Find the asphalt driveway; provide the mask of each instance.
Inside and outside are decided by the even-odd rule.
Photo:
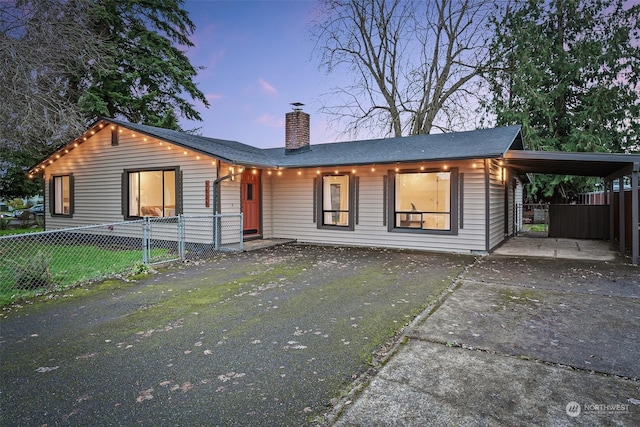
[[[391,339],[416,315],[448,291],[457,276],[475,260],[468,256],[346,248],[288,245],[172,268],[139,281],[110,281],[68,291],[40,302],[4,310],[0,322],[0,425],[115,425],[253,425],[311,425],[322,422],[339,398],[351,390],[354,381],[374,367]]]

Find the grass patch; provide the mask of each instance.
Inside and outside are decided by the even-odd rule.
[[[534,232],[548,232],[548,225],[546,224],[528,224],[523,226],[523,231]]]
[[[42,226],[37,228],[23,228],[25,229],[20,228],[0,229],[0,236],[1,236],[30,233],[40,232],[44,231],[43,230]]]
[[[12,261],[0,264],[0,307],[16,300],[35,296],[42,293],[44,289],[59,290],[81,283],[108,277],[125,271],[132,268],[141,262],[142,254],[140,249],[124,250],[112,250],[90,245],[50,245],[42,244],[37,246],[37,252],[47,254],[49,259],[48,278],[49,282],[38,289],[21,289],[17,287],[16,265],[25,267],[30,261],[30,256],[12,257],[3,254],[4,258]],[[154,249],[151,256],[158,257],[168,252],[162,249]]]

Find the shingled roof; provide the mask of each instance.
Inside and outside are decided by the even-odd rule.
[[[311,149],[297,154],[286,154],[284,148],[268,149],[264,150],[275,166],[283,167],[313,167],[370,164],[385,164],[401,162],[451,160],[490,158],[504,157],[508,150],[520,150],[524,149],[519,125],[497,128],[442,134],[435,134],[323,144],[311,144]]]
[[[218,139],[195,135],[180,131],[171,130],[142,124],[136,124],[114,119],[104,118],[103,120],[150,136],[170,142],[183,147],[192,149],[203,154],[210,155],[224,161],[234,164],[241,164],[257,166],[268,166],[270,162],[266,155],[264,150],[245,144],[235,141]]]
[[[203,153],[231,163],[249,166],[276,167],[313,167],[370,164],[386,164],[402,162],[492,158],[504,157],[508,150],[524,150],[520,126],[512,126],[443,134],[424,135],[320,144],[312,144],[309,150],[292,154],[285,153],[285,148],[262,149],[238,142],[205,137],[151,126],[130,123],[113,119],[104,119],[105,121]]]
[[[333,143],[315,144],[298,152],[287,153],[284,147],[278,148],[262,149],[236,141],[212,138],[109,118],[102,118],[94,123],[85,133],[32,168],[29,173],[38,173],[48,163],[89,138],[98,131],[107,123],[112,124],[210,156],[226,162],[250,167],[279,168],[332,167],[337,166],[373,164],[390,164],[406,162],[495,158],[503,158],[509,150],[524,150],[520,125],[445,134],[425,135]]]

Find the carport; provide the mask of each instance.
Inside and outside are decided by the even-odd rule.
[[[522,175],[534,173],[599,177],[605,180],[605,192],[610,195],[604,199],[609,201],[609,236],[613,246],[614,222],[613,187],[614,180],[619,180],[619,188],[624,188],[624,178],[628,176],[631,180],[632,190],[632,206],[630,211],[632,228],[631,236],[632,260],[633,264],[639,265],[640,244],[639,239],[640,224],[638,208],[638,179],[640,168],[640,155],[601,153],[578,153],[513,150],[507,152],[504,159],[506,166]],[[619,197],[619,252],[624,255],[626,247],[624,226],[626,221],[624,201],[624,197]]]

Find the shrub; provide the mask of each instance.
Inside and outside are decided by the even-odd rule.
[[[51,255],[39,250],[36,254],[29,258],[22,258],[20,262],[9,260],[14,272],[15,278],[15,282],[14,287],[20,289],[34,289],[46,287],[51,284],[51,275],[50,271]]]
[[[0,218],[0,230],[7,230],[9,229],[10,221],[12,221],[8,218]]]
[[[22,228],[26,228],[30,225],[31,221],[31,218],[32,214],[28,210],[24,210],[19,216],[17,219],[20,221],[20,227]]]

